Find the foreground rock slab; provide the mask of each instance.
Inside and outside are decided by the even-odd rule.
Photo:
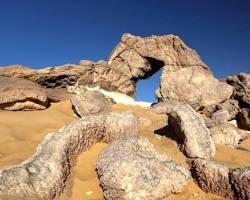
[[[179,105],[175,106],[169,116],[169,121],[171,125],[174,129],[178,139],[178,142],[181,144],[181,148],[186,155],[191,158],[200,158],[209,159],[213,157],[215,153],[215,146],[209,131],[200,115],[194,111],[194,109],[189,105]]]
[[[104,113],[111,112],[111,103],[104,95],[97,91],[85,91],[78,95],[74,95],[71,99],[71,102],[73,106],[74,111],[80,116],[93,115]]]
[[[0,109],[13,110],[13,111],[18,110],[36,110],[45,109],[49,104],[46,92],[37,84],[27,80],[15,78],[1,77],[0,78]]]
[[[234,169],[227,165],[221,164],[206,160],[197,158],[199,159],[189,159],[189,162],[193,178],[196,180],[201,189],[207,192],[213,193],[229,199],[238,200],[246,200],[250,199],[250,167],[247,167]]]
[[[160,154],[148,140],[138,136],[131,136],[131,137],[119,139],[113,142],[105,149],[101,152],[97,160],[97,172],[104,191],[104,197],[109,200],[113,199],[128,200],[152,200],[161,199],[171,194],[181,192],[183,188],[187,183],[187,181],[190,177],[189,172],[186,168],[169,159],[164,155]]]
[[[62,128],[56,133],[51,133],[47,135],[43,142],[39,145],[35,154],[29,159],[20,164],[0,171],[0,195],[7,195],[16,196],[20,198],[34,198],[50,200],[58,197],[63,193],[66,186],[71,175],[72,169],[75,163],[77,156],[83,151],[87,150],[94,144],[101,141],[108,142],[125,136],[138,134],[139,130],[137,118],[132,112],[126,112],[124,113],[111,113],[103,115],[84,117]],[[127,121],[125,125],[121,124],[125,118]]]
[[[235,195],[231,185],[229,176],[230,168],[226,165],[216,163],[212,161],[208,161],[203,159],[190,159],[189,162],[190,162],[190,166],[193,178],[196,180],[201,189],[207,192],[213,193],[223,197],[231,199],[235,199]]]
[[[245,167],[247,168],[241,168],[234,170],[233,171],[230,176],[231,176],[232,183],[233,183],[236,194],[238,199],[240,199],[245,200],[250,199],[250,167]]]

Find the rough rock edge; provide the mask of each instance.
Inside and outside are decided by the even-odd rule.
[[[16,165],[0,171],[0,194],[22,197],[24,198],[31,197],[50,200],[60,196],[63,192],[71,175],[72,168],[74,165],[77,157],[82,151],[86,151],[88,149],[94,144],[101,141],[105,142],[109,142],[120,137],[128,135],[134,135],[138,134],[139,130],[137,118],[132,112],[124,112],[122,113],[111,113],[104,115],[85,117],[73,122],[70,124],[62,128],[56,134],[48,134],[42,143],[38,147],[36,153],[29,159],[18,165]],[[125,121],[128,123],[124,125],[120,123]],[[119,127],[117,131],[116,127]],[[130,131],[128,134],[127,130]]]
[[[215,153],[215,146],[213,141],[210,135],[210,133],[203,120],[192,108],[190,105],[185,105],[184,104],[175,106],[169,116],[169,121],[171,125],[174,129],[179,141],[181,145],[181,149],[188,157],[193,158],[200,158],[209,159],[213,157]]]
[[[227,165],[222,164],[198,158],[194,159],[190,159],[188,160],[192,176],[196,181],[201,189],[205,191],[205,192],[209,192],[229,199],[236,200],[246,200],[250,198],[250,167],[246,167],[234,169]]]
[[[129,136],[131,137],[122,138],[113,142],[99,154],[96,165],[99,178],[104,191],[104,195],[105,199],[119,199],[134,200],[149,199],[151,200],[156,199],[160,199],[174,193],[179,193],[187,183],[187,181],[190,177],[190,172],[184,167],[171,160],[165,155],[158,151],[148,139],[138,136]]]

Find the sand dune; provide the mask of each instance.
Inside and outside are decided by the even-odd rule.
[[[46,110],[41,111],[23,112],[0,111],[0,167],[4,168],[14,164],[20,163],[32,155],[35,151],[37,146],[43,139],[48,132],[53,132],[78,118],[73,112],[69,101],[58,103],[54,103]],[[81,154],[76,165],[72,178],[72,185],[68,189],[71,194],[71,200],[103,200],[103,195],[95,169],[95,161],[100,151],[108,144],[98,143],[88,151]],[[185,165],[186,158],[179,150],[174,138],[174,134],[169,131],[165,128],[167,117],[163,115],[156,114],[150,111],[146,108],[128,105],[117,104],[113,106],[113,111],[134,110],[139,117],[150,119],[153,123],[148,126],[141,126],[140,134],[148,138],[160,151],[165,152],[171,157],[181,163]],[[215,158],[216,161],[227,163],[235,167],[250,165],[250,153],[246,151],[234,149],[217,144],[217,152]],[[223,198],[210,194],[205,193],[191,180],[183,192],[171,196],[166,199],[175,200],[218,200]],[[244,148],[249,148],[249,141],[244,143]],[[66,199],[62,197],[61,199]]]

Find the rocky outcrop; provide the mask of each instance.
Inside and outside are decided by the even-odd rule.
[[[37,84],[30,81],[16,78],[0,77],[0,109],[13,110],[13,111],[18,110],[36,110],[45,109],[49,104],[46,92]]]
[[[172,35],[158,36],[152,36],[143,38],[129,34],[124,34],[120,42],[112,52],[109,59],[109,64],[112,69],[119,70],[129,78],[135,80],[148,78],[162,67],[163,67],[163,71],[161,77],[160,85],[156,93],[157,96],[160,101],[171,100],[179,101],[190,104],[196,109],[219,103],[224,101],[230,97],[232,93],[232,87],[223,82],[219,82],[212,74],[206,65],[202,61],[196,52],[185,45],[183,41],[177,36]]]
[[[160,154],[148,140],[137,136],[131,136],[133,137],[122,138],[111,143],[107,148],[102,151],[98,157],[96,167],[97,165],[97,171],[104,193],[105,199],[138,200],[152,200],[161,199],[171,194],[181,192],[183,188],[187,183],[187,179],[190,177],[189,172],[186,168],[169,159],[164,155]]]
[[[28,79],[41,85],[42,87],[47,88],[65,88],[70,85],[74,85],[81,76],[88,75],[87,72],[91,70],[92,66],[83,66],[72,64],[66,64],[61,66],[44,68],[44,69],[35,70],[19,65],[14,65],[0,68],[0,76],[10,77],[14,77]]]
[[[59,102],[71,99],[72,95],[71,92],[70,94],[66,88],[46,88],[44,89],[47,95],[49,100],[53,102]]]
[[[176,70],[163,71],[161,78],[160,89],[158,89],[158,98],[162,101],[169,100],[173,100],[186,103],[192,106],[196,110],[215,104],[221,103],[227,99],[229,99],[233,91],[231,86],[217,80],[208,70],[198,66],[193,66],[191,67],[187,67]]]
[[[209,129],[210,131],[210,133],[215,144],[222,144],[226,145],[237,146],[242,138],[241,134],[239,129],[233,125],[229,123],[225,123],[218,126],[213,127]]]
[[[248,167],[242,168],[238,168],[234,169],[229,166],[202,159],[190,159],[189,161],[191,172],[193,177],[197,182],[201,189],[207,192],[213,193],[226,198],[236,200],[246,200],[250,198],[250,168]]]
[[[29,159],[18,165],[0,171],[0,194],[20,197],[25,199],[30,197],[49,200],[59,197],[63,192],[71,174],[72,169],[75,163],[77,156],[83,151],[87,150],[94,144],[101,141],[108,142],[118,138],[130,135],[137,135],[139,130],[136,116],[130,112],[125,113],[111,113],[103,115],[84,117],[62,128],[56,133],[48,134],[42,143],[38,147],[36,153]]]
[[[191,171],[193,177],[197,182],[200,188],[206,192],[208,192],[216,194],[223,197],[231,199],[235,199],[235,195],[230,182],[229,171],[230,173],[230,168],[226,165],[215,163],[215,162],[202,159],[189,159]]]
[[[244,200],[250,199],[250,167],[245,167],[247,168],[241,168],[233,170],[231,174],[230,173],[231,180],[233,184],[234,189],[236,193],[237,199]]]
[[[215,152],[215,148],[214,143],[210,135],[210,133],[203,120],[192,108],[191,106],[187,105],[178,105],[180,106],[175,106],[169,116],[169,121],[171,126],[173,127],[178,139],[178,141],[181,145],[182,150],[188,157],[193,158],[200,158],[209,159],[214,156]]]
[[[239,73],[241,74],[235,76],[231,76],[227,77],[226,82],[231,85],[232,85],[234,89],[233,93],[233,97],[238,100],[243,102],[249,105],[250,105],[250,74],[243,73]]]
[[[231,76],[227,77],[226,82],[231,85],[232,85],[234,89],[232,97],[233,98],[239,101],[239,108],[240,106],[239,115],[239,121],[241,125],[242,126],[250,130],[250,74],[242,73],[238,74],[240,75],[235,76]]]
[[[88,115],[95,115],[103,113],[111,112],[111,102],[101,93],[97,91],[88,91],[88,90],[78,95],[74,95],[71,99],[71,101],[74,111],[81,117]]]

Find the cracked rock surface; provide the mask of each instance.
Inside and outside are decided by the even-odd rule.
[[[82,116],[91,115],[95,115],[103,113],[111,112],[111,103],[103,94],[98,91],[89,91],[87,90],[78,95],[74,95],[71,99],[71,102],[73,106],[74,110],[78,115],[82,117]]]
[[[16,111],[14,110],[39,110],[47,108],[49,104],[46,92],[37,84],[32,82],[32,81],[22,79],[5,77],[0,77],[0,108],[3,109]]]
[[[215,146],[213,141],[210,135],[210,133],[204,122],[202,118],[199,114],[194,111],[190,105],[179,105],[174,107],[172,112],[170,113],[169,118],[170,123],[174,130],[179,142],[181,146],[182,151],[186,154],[187,157],[196,158],[200,158],[209,159],[213,157],[215,153]]]
[[[130,137],[118,139],[110,144],[107,148],[102,151],[98,157],[96,167],[97,165],[97,171],[104,193],[105,199],[138,200],[152,200],[161,199],[175,193],[179,193],[187,183],[187,181],[190,177],[189,172],[186,168],[167,158],[167,156],[159,153],[147,139],[137,136],[130,136]]]
[[[130,135],[137,135],[139,131],[137,117],[132,112],[113,113],[95,116],[90,116],[84,117],[62,128],[57,132],[48,134],[42,143],[38,147],[36,153],[29,159],[20,164],[4,169],[0,171],[0,194],[15,196],[22,198],[34,198],[50,200],[60,196],[63,192],[71,175],[72,169],[75,164],[76,158],[82,151],[86,151],[94,144],[101,141],[106,142],[110,142],[115,139]]]

